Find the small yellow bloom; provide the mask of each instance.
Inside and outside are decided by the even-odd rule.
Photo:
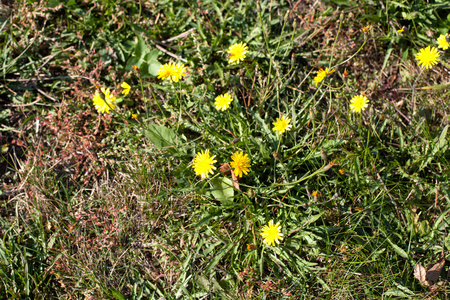
[[[404,32],[404,28],[403,27],[400,29],[396,31],[399,33],[403,33]]]
[[[96,91],[93,98],[93,102],[94,106],[98,113],[109,113],[110,109],[114,109],[115,107],[113,103],[116,99],[116,97],[112,96],[110,93],[110,89],[107,89],[101,88],[101,90],[104,95],[104,100],[100,95],[100,94],[97,89]]]
[[[244,156],[243,152],[236,151],[231,157],[232,161],[231,163],[231,167],[235,169],[233,171],[237,178],[238,177],[242,177],[244,175],[242,174],[247,175],[250,170],[251,165],[249,164],[250,160],[250,159],[246,153]]]
[[[347,71],[346,67],[343,73],[343,77],[347,77],[348,75],[348,69]]]
[[[438,49],[439,48],[443,50],[447,50],[449,47],[450,46],[448,41],[449,35],[447,34],[443,35],[441,34],[437,40],[438,45]]]
[[[344,171],[346,170],[340,169],[339,168],[339,172],[341,175],[345,175],[346,172]]]
[[[319,191],[316,190],[312,191],[311,195],[314,197],[317,197],[318,196],[318,192]]]
[[[363,31],[363,32],[367,33],[370,29],[370,25],[368,25],[362,29]]]
[[[126,97],[130,91],[131,87],[125,82],[124,81],[121,85],[121,87],[123,88],[122,95],[123,93]]]
[[[137,114],[133,114],[131,115],[132,119],[136,119],[137,120],[138,119],[138,115]]]
[[[366,109],[368,106],[369,101],[366,96],[360,95],[353,97],[350,102],[350,108],[352,112],[357,113],[362,111]]]
[[[247,53],[249,52],[246,44],[241,42],[242,43],[237,43],[230,46],[227,52],[228,54],[229,60],[229,64],[239,64],[241,60],[242,61],[243,61]]]
[[[136,65],[131,66],[133,67],[134,71],[137,71],[135,72],[139,71],[139,67]]]
[[[420,49],[419,53],[417,53],[415,57],[421,67],[424,68],[429,69],[439,61],[440,54],[437,48],[428,46],[429,47]]]
[[[264,243],[270,246],[270,245],[275,246],[275,242],[279,245],[279,241],[283,239],[282,236],[280,223],[274,224],[273,220],[270,220],[269,223],[262,228],[260,233],[263,238],[263,243]]]
[[[217,161],[213,159],[217,156],[215,155],[211,157],[208,150],[195,154],[197,155],[194,157],[193,168],[196,174],[201,176],[201,180],[209,177],[209,174],[213,174],[213,170],[217,169],[216,168],[216,167],[212,165],[217,162]]]
[[[317,74],[313,81],[314,82],[316,86],[328,75],[334,72],[336,70],[332,69],[331,70],[327,67],[326,66],[325,70],[321,68],[317,73]]]
[[[229,108],[230,103],[232,102],[232,98],[230,94],[226,93],[221,95],[220,95],[215,98],[215,103],[216,109],[220,111],[224,111]]]
[[[157,78],[162,80],[167,79],[173,82],[177,82],[185,76],[186,67],[183,64],[179,63],[176,64],[172,62],[171,62],[161,65],[161,66],[158,72],[157,73],[158,77]]]
[[[247,244],[247,250],[250,251],[257,249],[256,248],[256,246],[252,244]]]
[[[284,115],[283,115],[281,119],[277,118],[275,123],[274,121],[272,124],[274,125],[273,131],[277,131],[280,134],[285,133],[283,132],[288,131],[291,129],[292,125],[290,123],[291,121],[292,120]]]

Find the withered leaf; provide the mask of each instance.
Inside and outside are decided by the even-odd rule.
[[[426,278],[427,282],[431,285],[434,285],[437,281],[445,264],[445,260],[443,255],[441,255],[440,259],[435,263],[429,264],[426,270]]]
[[[426,279],[426,270],[421,264],[417,264],[414,268],[414,277],[419,280],[420,284],[425,287],[429,287],[429,284]]]
[[[426,269],[420,264],[417,264],[414,268],[414,277],[419,280],[420,284],[424,287],[430,287],[434,285],[438,280],[442,270],[445,264],[445,260],[443,254],[436,263],[429,264]]]
[[[226,176],[230,175],[231,167],[228,163],[224,163],[220,166],[219,170],[224,174],[222,175]]]
[[[240,187],[238,182],[239,180],[239,178],[235,175],[233,170],[231,170],[232,179],[234,187],[238,190],[240,190]]]

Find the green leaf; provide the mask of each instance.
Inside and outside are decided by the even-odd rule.
[[[383,296],[400,297],[410,298],[408,297],[412,296],[405,293],[402,291],[394,289],[390,289],[385,292],[384,292]]]
[[[149,71],[150,67],[149,66],[149,62],[155,62],[159,54],[159,50],[154,50],[150,51],[150,50],[141,36],[138,36],[138,41],[135,46],[134,51],[134,56],[130,58],[125,69],[129,71],[133,69],[133,65],[136,65],[140,70],[143,77],[144,78],[148,76],[150,72]]]
[[[146,130],[144,132],[146,137],[154,144],[156,148],[161,149],[164,147],[173,146],[175,146],[175,141],[176,137],[175,132],[171,129],[161,125],[151,124],[150,124]]]
[[[411,298],[409,297],[414,296],[415,293],[405,286],[401,285],[401,284],[394,281],[393,280],[393,284],[399,289],[390,289],[386,291],[383,295],[388,296],[388,295],[393,296],[408,298]]]
[[[447,143],[446,139],[446,135],[448,130],[448,126],[447,124],[441,133],[441,134],[439,138],[439,148],[443,148],[446,144]]]
[[[225,81],[223,71],[222,69],[216,61],[214,64],[214,67],[221,80],[223,85],[225,85]]]
[[[149,51],[149,50],[145,42],[140,35],[139,37],[138,35],[138,43],[136,44],[135,51],[135,56],[138,58],[144,58],[145,56]]]
[[[355,5],[355,3],[351,1],[345,0],[327,0],[323,2],[326,2],[333,3],[337,5],[356,6]]]
[[[397,254],[406,259],[410,258],[409,257],[407,253],[401,248],[395,244],[388,238],[387,240]]]
[[[381,70],[384,70],[387,65],[388,62],[391,54],[394,48],[393,46],[393,42],[391,41],[387,50],[386,53],[384,60],[383,65]]]
[[[210,263],[206,268],[204,272],[204,274],[208,274],[211,269],[218,264],[218,263],[227,252],[233,247],[233,243],[229,243],[226,247],[221,250],[217,255],[215,255],[213,259]]]
[[[309,224],[313,223],[319,219],[324,213],[325,212],[322,212],[316,215],[311,215],[304,219],[302,219],[302,225],[303,223],[302,227],[303,227]]]
[[[389,3],[397,9],[399,7],[407,9],[410,9],[410,7],[406,5],[395,1],[392,1]]]
[[[198,276],[197,278],[197,282],[200,287],[204,290],[209,291],[210,289],[210,283],[205,276]]]
[[[212,188],[211,192],[214,197],[219,201],[223,202],[232,201],[234,194],[234,190],[232,180],[226,177],[216,177],[216,178],[211,179],[210,184]]]
[[[59,0],[49,0],[47,3],[47,7],[51,8],[55,8],[57,6],[61,3]]]
[[[148,69],[148,73],[151,75],[156,77],[159,70],[161,66],[161,63],[157,61],[151,61],[153,62],[149,63]]]
[[[422,170],[436,157],[440,150],[443,150],[447,143],[446,138],[447,133],[448,129],[448,124],[443,130],[440,135],[439,139],[435,139],[434,142],[433,149],[432,147],[431,153],[427,154],[426,159],[421,161],[423,162],[422,163],[419,169],[420,171]]]
[[[126,300],[125,296],[118,291],[114,289],[110,289],[111,292],[115,299],[120,300]]]
[[[217,211],[210,214],[208,214],[194,226],[196,227],[194,228],[198,228],[202,226],[212,220],[217,218],[222,215],[222,211],[221,209],[217,210]]]
[[[144,64],[144,62],[143,58],[141,58],[134,56],[135,57],[131,57],[128,62],[126,68],[127,71],[131,71],[132,70],[134,65],[135,65],[140,69],[143,62]]]
[[[152,50],[145,55],[145,61],[148,61],[146,62],[150,63],[154,61],[157,61],[157,59],[160,53],[159,50],[154,49]]]

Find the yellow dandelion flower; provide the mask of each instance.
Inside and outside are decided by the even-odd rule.
[[[176,64],[172,62],[171,62],[161,65],[161,66],[158,72],[157,73],[158,77],[157,78],[162,80],[166,79],[173,82],[177,82],[185,76],[186,67],[183,64],[179,63]]]
[[[336,70],[332,69],[331,70],[327,67],[326,66],[325,70],[321,68],[317,73],[317,74],[313,81],[314,82],[316,86],[328,75],[334,72]]]
[[[415,57],[421,67],[424,68],[429,69],[439,61],[440,54],[437,48],[428,46],[429,47],[420,49],[419,53],[417,53]]]
[[[225,110],[229,108],[230,103],[232,102],[232,98],[230,94],[226,93],[221,95],[220,95],[215,98],[215,105],[217,110],[225,111]]]
[[[263,238],[263,243],[264,243],[270,246],[270,245],[275,246],[275,242],[279,245],[279,241],[283,239],[282,236],[280,223],[274,224],[273,220],[270,220],[269,223],[262,228],[260,233]]]
[[[123,88],[122,95],[123,93],[126,97],[130,91],[131,87],[125,82],[124,81],[121,85],[121,87]]]
[[[274,121],[272,124],[274,125],[273,131],[277,131],[280,134],[285,133],[283,132],[288,131],[291,129],[292,125],[290,123],[291,121],[292,120],[284,115],[283,115],[281,119],[277,118],[275,123]]]
[[[231,167],[235,169],[233,171],[237,178],[238,177],[242,177],[244,175],[242,174],[247,175],[250,170],[251,165],[249,164],[250,160],[250,159],[246,153],[244,156],[243,152],[236,151],[231,157],[232,161],[231,163]]]
[[[104,98],[101,97],[99,92],[97,91],[99,90],[96,91],[93,98],[93,102],[94,106],[98,113],[109,113],[110,109],[114,109],[115,107],[113,103],[116,99],[116,97],[112,96],[110,93],[110,89],[107,89],[101,88],[102,93],[104,94]]]
[[[439,48],[443,50],[447,50],[448,49],[450,45],[449,46],[448,38],[450,37],[447,33],[444,35],[441,34],[437,40],[438,45],[438,49]]]
[[[213,159],[217,156],[215,155],[211,157],[208,150],[195,154],[197,155],[194,157],[193,168],[196,174],[201,176],[201,180],[209,177],[209,174],[213,174],[213,170],[217,169],[216,168],[216,167],[212,165],[217,162],[217,161]]]
[[[366,96],[360,95],[353,97],[350,102],[350,108],[352,112],[357,113],[362,111],[366,109],[368,106],[369,101]]]
[[[243,61],[247,53],[249,52],[246,44],[241,42],[242,43],[236,43],[229,47],[228,52],[227,50],[229,60],[229,64],[239,64],[241,60],[242,61]]]

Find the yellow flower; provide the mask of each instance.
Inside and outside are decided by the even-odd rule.
[[[136,119],[137,120],[138,119],[138,115],[137,114],[133,114],[131,115],[132,119]]]
[[[280,134],[285,133],[283,132],[288,131],[291,129],[292,125],[290,123],[291,121],[292,120],[284,115],[283,115],[281,119],[277,118],[275,123],[274,121],[272,124],[274,125],[273,131],[277,131]]]
[[[360,95],[353,97],[350,102],[350,108],[352,112],[357,113],[362,111],[369,106],[368,105],[369,101],[366,96]]]
[[[123,82],[121,85],[121,87],[123,88],[122,95],[123,93],[126,97],[130,91],[131,88],[130,87],[126,82]]]
[[[171,62],[161,65],[161,66],[158,72],[157,73],[158,77],[156,78],[161,79],[167,79],[173,82],[177,82],[185,76],[186,67],[183,64],[179,63],[176,64],[172,62]]]
[[[343,77],[347,77],[348,73],[348,69],[347,71],[346,67],[343,73]]]
[[[449,47],[449,43],[447,39],[450,36],[447,34],[443,35],[441,34],[437,40],[438,45],[438,49],[439,48],[443,50],[447,50]]]
[[[110,89],[107,89],[101,88],[101,90],[104,95],[104,99],[102,98],[97,90],[94,95],[93,99],[93,103],[95,108],[98,112],[99,113],[109,113],[110,109],[114,109],[115,107],[113,103],[116,99],[116,97],[112,96],[110,93]]]
[[[345,175],[346,172],[344,171],[346,170],[340,169],[339,168],[339,172],[341,175]]]
[[[402,28],[397,30],[398,33],[403,33],[404,32],[404,28],[402,26]]]
[[[439,61],[440,54],[437,48],[428,46],[429,47],[420,49],[419,53],[417,53],[415,57],[419,64],[423,68],[429,69]]]
[[[329,74],[333,73],[336,70],[332,69],[331,70],[327,67],[326,66],[325,70],[321,68],[317,73],[317,74],[313,81],[314,82],[316,86]]]
[[[217,110],[221,110],[223,111],[229,108],[230,103],[232,102],[232,98],[230,94],[226,93],[218,96],[215,99],[215,105]]]
[[[256,246],[252,244],[247,244],[247,247],[248,251],[251,251],[256,249]]]
[[[367,33],[370,29],[370,25],[368,25],[362,29],[363,31],[363,32]]]
[[[242,43],[237,43],[230,46],[227,52],[229,56],[229,64],[239,64],[241,60],[242,61],[244,60],[246,52],[247,54],[248,52],[248,48],[246,44],[241,42]]]
[[[241,177],[244,175],[242,174],[247,175],[250,170],[251,165],[249,164],[250,160],[250,159],[247,154],[243,155],[243,152],[236,151],[231,157],[232,161],[231,163],[231,167],[234,168],[234,173],[237,177]]]
[[[275,242],[279,245],[279,241],[283,239],[282,236],[280,223],[274,224],[273,220],[270,220],[268,224],[264,226],[261,230],[261,235],[263,238],[263,243],[264,243],[270,246],[270,245],[275,246]]]
[[[217,161],[215,159],[214,161],[215,155],[211,157],[210,158],[209,150],[206,150],[196,154],[195,158],[194,156],[193,168],[196,174],[201,176],[201,180],[209,177],[209,173],[213,174],[213,170],[217,169],[216,168],[216,167],[212,165]]]

